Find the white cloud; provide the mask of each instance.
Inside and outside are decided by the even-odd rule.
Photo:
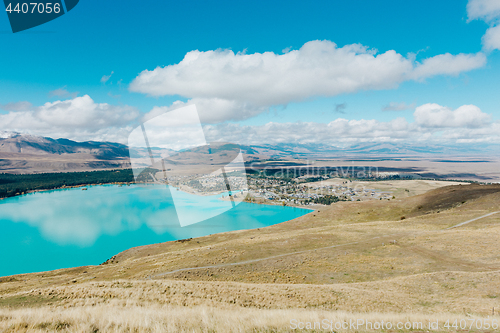
[[[447,75],[456,76],[463,72],[482,67],[486,64],[486,57],[483,53],[473,54],[463,54],[453,55],[446,53],[425,59],[422,63],[418,64],[413,70],[412,77],[417,80],[425,79],[426,78],[437,75]]]
[[[486,51],[491,51],[496,49],[500,49],[500,26],[498,25],[500,22],[500,1],[496,0],[469,0],[467,7],[469,21],[472,20],[479,19],[483,20],[491,26],[486,32],[482,39],[483,47]]]
[[[445,54],[426,59],[421,63],[417,63],[391,50],[381,54],[357,43],[339,48],[335,43],[328,41],[312,41],[305,44],[298,50],[292,50],[284,54],[277,54],[270,52],[249,54],[243,53],[235,53],[231,50],[199,51],[188,52],[180,63],[140,73],[133,81],[129,87],[131,91],[144,93],[152,96],[179,95],[187,98],[207,101],[222,100],[238,108],[228,112],[230,107],[226,107],[225,115],[221,120],[248,118],[273,106],[297,102],[316,96],[332,96],[366,90],[392,89],[402,82],[409,80],[420,80],[437,75],[454,75],[485,65],[486,59],[483,54],[468,55],[462,54],[457,55]]]
[[[442,105],[428,103],[416,108],[413,115],[414,121],[409,121],[401,117],[385,122],[373,119],[350,120],[342,118],[335,119],[329,123],[300,122],[288,123],[279,123],[271,122],[261,126],[247,126],[231,123],[224,123],[203,126],[207,141],[225,141],[243,144],[308,143],[334,144],[339,143],[400,141],[409,142],[441,142],[445,140],[452,142],[500,142],[500,122],[494,122],[491,116],[481,111],[476,105],[464,105],[454,110]],[[0,115],[0,129],[8,131],[14,131],[59,138],[67,138],[80,141],[87,140],[110,141],[126,143],[130,133],[137,125],[139,120],[144,121],[164,113],[195,102],[198,110],[202,104],[197,100],[184,103],[179,101],[169,108],[156,107],[140,119],[141,113],[131,107],[96,103],[86,95],[73,99],[48,103],[38,107],[33,107],[27,111],[12,111],[6,114]],[[203,100],[210,108],[219,109],[219,114],[207,114],[208,109],[199,113],[213,120],[226,117],[226,112],[233,112],[233,108],[243,108],[239,105],[233,106],[225,100]]]
[[[498,20],[500,16],[500,1],[496,0],[469,0],[467,7],[468,18],[470,22],[470,20],[481,19],[489,23],[493,22]]]
[[[244,126],[237,124],[231,124],[205,125],[204,130],[208,141],[225,141],[243,144],[310,143],[335,144],[339,143],[404,141],[409,142],[436,142],[443,143],[443,139],[451,142],[495,142],[500,143],[500,122],[492,122],[490,115],[484,113],[477,107],[473,105],[465,105],[453,110],[437,104],[426,104],[416,108],[414,115],[415,122],[409,122],[404,118],[397,118],[387,122],[383,122],[372,119],[350,120],[339,118],[327,124],[308,122],[284,123],[270,123],[260,126]]]
[[[255,106],[245,102],[215,98],[193,98],[186,102],[178,101],[174,102],[171,106],[155,107],[148,113],[144,116],[143,120],[148,120],[160,114],[188,105],[196,104],[200,119],[204,123],[215,123],[222,122],[228,119],[239,120],[250,118],[267,110],[267,108]]]
[[[242,144],[264,144],[287,143],[322,143],[327,144],[343,142],[376,141],[390,141],[406,139],[411,137],[413,125],[408,123],[404,118],[398,118],[388,122],[381,122],[377,120],[350,120],[339,118],[327,124],[310,122],[280,123],[275,123],[271,122],[261,126],[242,126],[238,124],[230,124],[206,125],[204,128],[206,135],[208,141],[223,141],[234,142]]]
[[[426,127],[451,127],[474,128],[478,128],[483,127],[491,122],[491,116],[481,111],[477,106],[471,105],[465,105],[460,107],[455,110],[433,103],[429,103],[416,108],[414,115],[415,120],[418,125]]]
[[[168,112],[162,112],[144,123],[143,126],[138,127],[129,135],[128,142],[129,147],[141,148],[145,148],[149,146],[158,148],[178,150],[196,147],[206,145],[205,137],[195,105],[190,105]],[[147,141],[144,137],[147,136]]]
[[[130,124],[138,118],[139,112],[134,108],[126,106],[115,106],[104,103],[96,103],[87,95],[64,101],[57,101],[40,106],[27,111],[10,112],[6,114],[0,115],[0,126],[3,130],[23,132],[28,132],[32,134],[54,137],[60,137],[78,140],[97,140],[126,142],[127,135],[130,130]]]
[[[499,49],[500,51],[500,26],[496,26],[488,29],[482,39],[483,45],[485,49],[490,51],[495,49]]]

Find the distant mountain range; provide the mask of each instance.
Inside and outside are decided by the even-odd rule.
[[[249,154],[257,154],[266,155],[276,158],[285,158],[289,157],[298,158],[366,158],[399,157],[466,156],[491,156],[493,153],[500,157],[500,145],[480,144],[462,144],[458,145],[442,144],[420,144],[385,142],[377,143],[369,142],[343,146],[335,146],[319,144],[288,144],[284,143],[271,145],[264,145],[242,146],[243,151]]]
[[[18,173],[41,172],[78,171],[129,167],[129,154],[127,146],[119,143],[87,141],[89,142],[78,142],[66,139],[56,139],[12,132],[0,132],[0,172],[13,172]]]
[[[92,141],[84,142],[78,142],[67,139],[53,139],[45,137],[9,132],[0,132],[0,153],[41,154],[68,154],[83,153],[93,155],[101,159],[112,159],[128,157],[128,147],[122,144],[107,142],[96,142]]]
[[[74,171],[104,169],[130,167],[128,146],[119,143],[90,141],[78,142],[67,139],[56,139],[20,133],[0,131],[0,172],[43,172]],[[357,160],[408,158],[416,158],[420,157],[435,158],[468,156],[468,158],[499,157],[500,145],[474,144],[448,145],[426,144],[396,143],[391,142],[377,143],[370,142],[343,146],[335,146],[319,144],[290,144],[240,145],[247,161],[278,159],[330,159]],[[148,156],[148,152],[144,149],[131,151],[133,155]],[[161,155],[161,150],[156,151],[153,147],[153,155]]]

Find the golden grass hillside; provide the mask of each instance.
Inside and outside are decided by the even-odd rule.
[[[500,213],[488,215],[500,210],[500,185],[456,185],[437,189],[421,195],[391,201],[341,202],[317,210],[298,219],[261,229],[232,232],[135,248],[116,255],[103,265],[77,268],[0,278],[0,331],[8,331],[155,332],[195,331],[282,332],[290,330],[290,319],[296,318],[394,318],[419,318],[423,320],[436,316],[442,318],[499,318],[493,308],[500,310],[500,250],[497,243],[500,238]],[[460,227],[447,229],[457,224],[484,216]]]

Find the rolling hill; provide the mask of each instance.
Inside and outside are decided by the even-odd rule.
[[[44,172],[81,171],[89,170],[118,168],[129,167],[129,155],[127,146],[117,143],[88,141],[90,142],[77,142],[66,139],[56,139],[12,132],[2,132],[0,135],[0,172],[21,173]]]
[[[7,332],[17,329],[22,332],[34,327],[46,327],[58,331],[52,322],[62,323],[60,331],[75,329],[104,331],[111,326],[115,332],[134,331],[223,331],[236,328],[240,331],[265,332],[287,332],[291,319],[356,318],[387,320],[432,320],[484,318],[500,307],[500,278],[500,253],[497,246],[500,233],[500,185],[472,185],[446,186],[421,195],[387,201],[343,202],[321,207],[309,214],[291,221],[260,229],[239,231],[134,248],[118,254],[101,265],[0,278],[0,328]],[[149,325],[139,318],[149,318]]]

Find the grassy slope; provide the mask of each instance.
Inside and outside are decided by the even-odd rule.
[[[458,185],[437,189],[423,195],[392,201],[344,202],[320,209],[298,219],[262,229],[224,233],[181,242],[170,242],[131,249],[117,255],[104,266],[86,267],[4,278],[0,280],[0,307],[18,308],[23,306],[40,307],[42,312],[55,306],[59,309],[76,306],[82,309],[113,304],[128,308],[142,305],[183,307],[187,306],[216,307],[228,312],[242,308],[265,309],[285,309],[336,310],[389,313],[467,313],[487,316],[493,307],[500,308],[499,280],[500,252],[497,247],[500,231],[500,213],[455,229],[443,230],[461,222],[499,210],[500,186]],[[175,269],[225,264],[289,253],[304,252],[241,265],[189,270],[163,275]],[[21,317],[11,310],[1,310],[10,326]]]

